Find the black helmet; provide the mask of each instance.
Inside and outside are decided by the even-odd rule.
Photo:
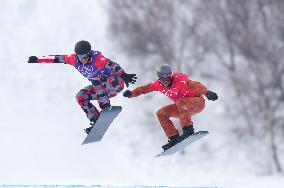
[[[91,50],[91,44],[87,41],[82,40],[78,42],[77,42],[75,46],[75,53],[78,55],[82,55],[90,52]]]
[[[157,76],[160,77],[171,76],[172,74],[172,70],[170,66],[171,65],[166,64],[162,64],[161,66],[157,68]]]

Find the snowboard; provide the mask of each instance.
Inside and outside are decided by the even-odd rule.
[[[120,106],[111,106],[113,107],[109,110],[103,110],[100,115],[99,118],[92,129],[83,142],[82,145],[101,141],[105,133],[113,121],[119,114],[122,110],[122,107]]]
[[[155,156],[158,157],[159,157],[173,154],[179,151],[184,148],[188,145],[195,141],[200,139],[210,133],[207,131],[201,131],[197,132],[191,135],[187,138],[178,143],[170,148]]]

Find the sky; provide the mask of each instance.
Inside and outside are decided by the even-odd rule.
[[[235,187],[280,187],[284,185],[283,176],[279,175],[270,176],[255,172],[250,163],[238,149],[237,142],[226,128],[228,121],[223,115],[223,110],[218,103],[222,103],[222,93],[220,100],[215,103],[207,101],[205,111],[194,118],[198,130],[207,130],[211,133],[203,139],[193,144],[184,151],[168,157],[158,158],[153,157],[162,151],[161,146],[167,141],[155,117],[155,111],[163,105],[169,104],[169,100],[157,94],[151,94],[153,100],[150,109],[147,104],[147,98],[143,96],[134,100],[123,98],[121,94],[111,100],[112,105],[121,105],[123,110],[101,142],[82,146],[82,142],[86,136],[83,129],[89,126],[89,122],[75,100],[75,96],[78,91],[89,84],[75,69],[67,65],[53,64],[44,64],[36,65],[27,63],[28,57],[32,55],[67,54],[73,53],[74,45],[78,40],[89,40],[94,48],[130,71],[135,71],[133,67],[128,69],[128,63],[127,59],[120,49],[115,51],[107,31],[107,23],[108,19],[106,8],[107,1],[80,0],[24,0],[20,1],[12,0],[8,1],[0,0],[1,4],[0,31],[0,105],[0,146],[1,150],[0,159],[0,184],[39,184],[130,185],[154,185],[198,187],[202,186]],[[144,114],[143,108],[148,108],[152,114]],[[153,121],[146,121],[145,116],[153,117]],[[142,81],[151,81],[150,77]],[[137,82],[142,82],[140,77]]]

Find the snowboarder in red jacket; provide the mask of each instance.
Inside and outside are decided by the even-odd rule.
[[[137,88],[132,91],[127,90],[123,93],[124,97],[128,97],[130,98],[134,97],[154,91],[158,91],[170,98],[174,103],[166,106],[157,111],[156,114],[161,125],[165,133],[168,138],[168,143],[161,147],[166,150],[173,146],[179,142],[193,134],[194,134],[193,122],[191,120],[191,116],[202,111],[205,106],[205,100],[203,96],[204,95],[210,100],[216,101],[218,98],[217,94],[213,92],[208,90],[205,86],[198,82],[188,79],[187,75],[183,73],[173,73],[171,67],[166,64],[162,64],[157,70],[158,80],[154,81],[151,83]],[[179,118],[181,126],[183,130],[183,134],[180,136],[177,130],[170,119],[172,117]]]
[[[135,74],[127,74],[120,66],[120,65],[103,56],[100,52],[91,50],[91,44],[87,41],[82,40],[76,43],[75,48],[75,54],[67,55],[52,55],[40,57],[36,56],[30,56],[28,62],[29,63],[62,63],[71,65],[77,69],[81,74],[89,80],[92,84],[82,89],[77,93],[76,98],[77,102],[86,114],[91,123],[91,127],[86,128],[85,130],[87,134],[90,132],[94,124],[99,118],[100,112],[90,101],[93,100],[97,100],[101,109],[111,109],[110,98],[115,96],[124,89],[124,83],[128,88],[129,83],[134,84],[137,78]]]

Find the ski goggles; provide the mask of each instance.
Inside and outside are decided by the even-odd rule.
[[[87,53],[81,55],[77,54],[78,59],[81,61],[84,59],[88,59],[90,56],[91,52]]]
[[[172,78],[172,76],[170,75],[166,75],[164,76],[158,76],[158,80],[163,83],[167,83],[171,82]]]

